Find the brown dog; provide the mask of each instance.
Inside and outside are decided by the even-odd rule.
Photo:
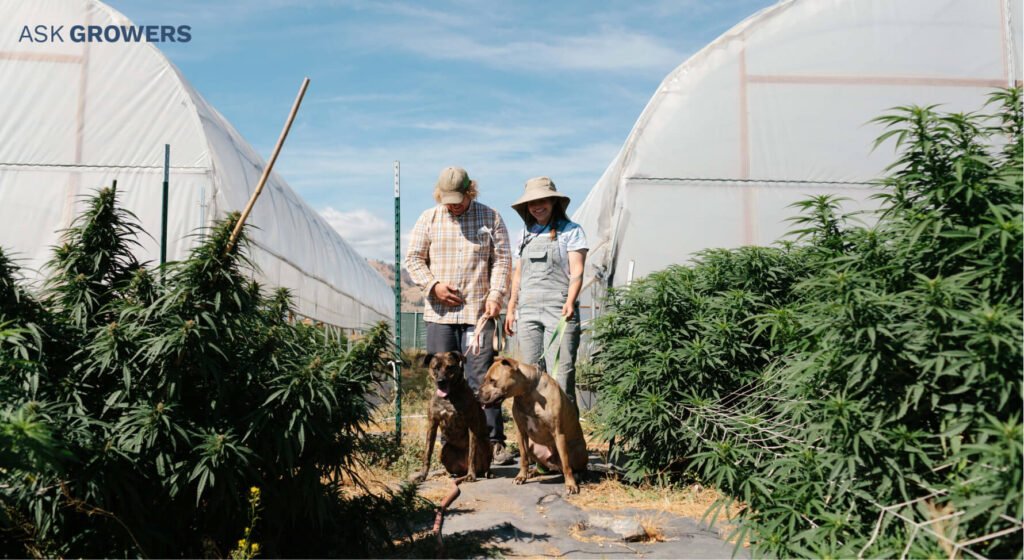
[[[436,387],[435,393],[431,398],[428,410],[428,420],[427,447],[422,469],[410,477],[410,481],[421,482],[427,477],[437,431],[439,424],[444,441],[439,459],[448,472],[456,476],[468,475],[466,480],[473,483],[478,475],[483,476],[490,472],[492,453],[484,412],[465,378],[464,368],[465,358],[460,352],[453,351],[425,356],[423,360]]]
[[[481,403],[490,404],[514,396],[512,411],[516,426],[520,451],[520,470],[513,483],[522,485],[528,478],[528,453],[540,464],[563,473],[568,494],[574,494],[580,492],[573,473],[586,470],[589,458],[584,437],[578,418],[578,410],[553,378],[535,366],[523,364],[515,360],[498,357],[488,371],[480,393]]]

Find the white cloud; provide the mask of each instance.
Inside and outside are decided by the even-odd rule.
[[[335,230],[342,236],[345,241],[364,257],[391,262],[394,258],[394,224],[365,209],[357,209],[352,211],[344,212],[329,206],[319,212]],[[401,243],[403,258],[408,242],[409,232],[404,232]]]
[[[400,153],[402,161],[402,200],[403,212],[401,249],[403,257],[408,244],[409,231],[419,213],[434,204],[431,195],[433,182],[439,169],[444,165],[457,164],[466,167],[481,184],[481,201],[501,212],[512,236],[522,227],[521,220],[507,207],[521,195],[525,180],[534,176],[546,175],[554,178],[560,190],[573,198],[572,211],[582,203],[594,183],[620,148],[619,143],[597,142],[537,153],[512,150],[518,142],[510,144],[505,140],[472,138],[456,143],[440,144],[427,141],[410,143],[394,148],[364,148],[346,147],[296,150],[296,161],[289,161],[292,172],[281,170],[299,192],[355,250],[365,257],[391,262],[394,257],[392,159]],[[347,206],[346,201],[357,209],[338,210]]]
[[[338,214],[346,214],[345,226],[335,226],[363,254],[387,255],[394,251],[389,243],[372,243],[372,237],[359,237],[358,231],[345,229],[359,227],[362,232],[376,224],[376,234],[392,240],[393,160],[400,159],[402,166],[403,226],[411,224],[422,210],[434,204],[431,195],[438,171],[448,165],[459,165],[467,169],[481,187],[481,199],[510,218],[507,207],[521,195],[524,182],[531,177],[545,175],[552,177],[562,191],[573,197],[574,205],[581,202],[620,148],[619,140],[591,139],[602,127],[585,119],[563,119],[556,128],[529,124],[503,124],[502,120],[480,123],[456,120],[423,121],[405,125],[428,133],[415,136],[406,135],[384,145],[359,144],[327,138],[296,142],[282,155],[276,169],[315,209],[330,208]],[[357,214],[352,208],[360,208],[378,219],[374,222]],[[334,214],[323,213],[328,220]]]
[[[678,33],[650,31],[638,32],[632,22],[698,13],[708,9],[701,0],[659,0],[657,4],[629,5],[625,10],[602,8],[580,12],[544,9],[542,15],[526,5],[472,2],[436,3],[425,9],[420,3],[395,2],[359,4],[379,17],[347,24],[343,39],[349,48],[368,49],[395,48],[431,59],[473,61],[497,68],[534,72],[570,70],[600,71],[670,70],[685,60],[689,54],[678,50],[679,38]],[[565,26],[567,18],[572,18],[573,26]],[[567,27],[585,32],[566,32]]]
[[[143,24],[161,23],[169,20],[169,18],[180,19],[186,23],[195,24],[219,23],[228,20],[245,20],[278,10],[293,10],[308,5],[307,0],[221,0],[217,2],[210,2],[206,0],[179,0],[173,4],[146,2],[138,0],[114,0],[109,2],[136,23]]]
[[[448,165],[459,165],[467,169],[480,183],[483,197],[491,203],[502,205],[519,197],[525,180],[534,176],[547,175],[555,179],[559,187],[577,195],[590,189],[620,148],[620,143],[607,141],[547,146],[511,134],[508,138],[474,135],[451,142],[443,142],[430,138],[388,147],[370,147],[345,145],[296,147],[286,161],[282,156],[278,171],[314,206],[339,205],[338,198],[359,198],[355,203],[364,206],[375,206],[369,199],[379,200],[381,206],[391,203],[393,191],[393,159],[402,161],[403,208],[431,204],[431,188],[439,170]],[[385,219],[390,231],[390,215]]]
[[[534,146],[538,140],[567,136],[568,131],[563,129],[549,126],[538,126],[499,124],[483,124],[445,120],[436,120],[432,121],[415,122],[407,125],[411,128],[445,133],[456,132],[462,135],[477,135],[485,137],[501,137],[506,144],[509,140],[516,141],[529,140]]]
[[[549,59],[554,66],[569,69],[598,70],[652,69],[673,68],[684,60],[683,55],[656,38],[648,35],[627,32],[619,30],[612,30],[589,35],[566,38],[551,44],[530,43],[509,46],[523,53],[524,59],[534,63],[538,61]]]
[[[354,30],[348,34],[348,39],[358,43],[371,39],[431,59],[472,61],[498,68],[538,71],[579,70],[591,71],[670,70],[685,60],[686,55],[672,47],[668,42],[652,35],[608,27],[590,33],[571,36],[555,35],[543,39],[503,41],[491,34],[476,36],[464,29],[448,28],[427,28],[415,22],[378,25]]]
[[[571,171],[599,175],[615,154],[619,143],[601,142],[576,143],[581,131],[590,130],[595,124],[585,120],[564,118],[559,126],[518,125],[499,122],[479,123],[446,120],[404,123],[404,127],[437,133],[415,138],[401,138],[385,146],[342,143],[328,139],[294,143],[283,153],[276,169],[297,189],[318,188],[326,191],[352,187],[379,189],[382,196],[391,196],[392,160],[402,160],[403,184],[420,186],[433,183],[438,171],[447,165],[457,164],[471,171],[474,176],[487,175],[491,180],[520,186],[527,177],[522,177],[525,168],[538,167],[533,162],[538,159],[545,164],[559,163],[549,174]],[[423,178],[407,175],[419,167],[430,171]],[[391,126],[389,122],[382,120],[379,126]],[[406,177],[415,181],[406,184]]]
[[[380,93],[367,93],[365,94],[344,94],[312,99],[311,102],[318,103],[352,104],[361,103],[398,102],[411,102],[417,100],[417,96],[410,94]]]

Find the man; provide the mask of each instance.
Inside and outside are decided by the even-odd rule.
[[[423,212],[413,229],[405,264],[413,280],[425,289],[426,352],[436,353],[456,350],[466,354],[480,316],[498,317],[507,291],[511,264],[507,229],[499,213],[475,200],[478,196],[477,185],[462,168],[453,166],[443,169],[435,186],[434,198],[438,205]],[[482,334],[479,355],[467,355],[465,374],[472,390],[477,394],[494,357],[492,339],[496,323],[488,322]],[[513,458],[505,449],[500,402],[484,409],[495,462],[502,465],[513,463]]]

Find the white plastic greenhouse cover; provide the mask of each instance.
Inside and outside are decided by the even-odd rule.
[[[675,69],[659,86],[619,152],[572,218],[585,228],[591,245],[585,283],[597,288],[628,283],[631,270],[634,279],[674,263],[686,263],[693,252],[703,249],[772,244],[793,227],[784,220],[796,213],[788,204],[828,192],[853,199],[844,210],[874,208],[871,183],[894,159],[892,142],[871,153],[872,143],[885,129],[868,121],[895,106],[942,104],[941,111],[972,111],[980,108],[994,88],[1011,86],[1021,80],[1021,3],[1017,0],[794,0],[780,2],[744,20]],[[595,294],[584,292],[586,304]]]
[[[61,234],[76,214],[81,197],[116,180],[122,206],[135,213],[150,236],[142,236],[138,258],[158,262],[165,143],[170,145],[170,185],[167,259],[182,260],[196,243],[195,231],[231,211],[245,207],[266,163],[223,116],[209,105],[157,47],[149,43],[71,42],[67,31],[74,25],[133,25],[126,17],[97,0],[0,0],[0,247],[11,253],[35,280]],[[265,285],[291,288],[297,313],[341,327],[359,329],[381,319],[393,320],[393,294],[386,281],[315,211],[304,202],[278,174],[272,173],[247,223],[253,225],[251,256]],[[63,42],[18,42],[23,25],[63,25]]]

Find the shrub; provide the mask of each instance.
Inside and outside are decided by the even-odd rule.
[[[386,544],[386,517],[410,502],[412,494],[347,499],[339,489],[343,478],[354,473],[355,450],[370,412],[364,396],[378,372],[384,372],[390,349],[387,325],[376,325],[349,350],[325,341],[317,327],[288,324],[289,294],[283,289],[267,296],[249,277],[245,233],[229,254],[224,251],[239,214],[222,219],[202,238],[187,260],[149,271],[131,255],[139,229],[131,215],[117,206],[117,190],[107,187],[88,200],[88,208],[68,229],[50,264],[45,290],[37,300],[20,286],[15,265],[0,251],[0,460],[0,553],[6,556],[226,556],[243,533],[267,556],[368,556]],[[247,532],[252,486],[260,489],[260,525]]]
[[[735,537],[749,539],[755,553],[768,556],[920,556],[960,554],[971,538],[989,536],[969,544],[972,552],[999,557],[1020,556],[1022,517],[1022,277],[1022,211],[1021,90],[1013,88],[992,95],[998,114],[941,114],[933,108],[906,107],[876,120],[890,128],[877,143],[895,140],[900,155],[881,184],[883,207],[872,226],[853,225],[839,212],[839,199],[820,197],[799,204],[800,244],[703,252],[691,266],[670,268],[612,293],[596,329],[602,433],[623,443],[630,477],[700,475],[745,504]]]

